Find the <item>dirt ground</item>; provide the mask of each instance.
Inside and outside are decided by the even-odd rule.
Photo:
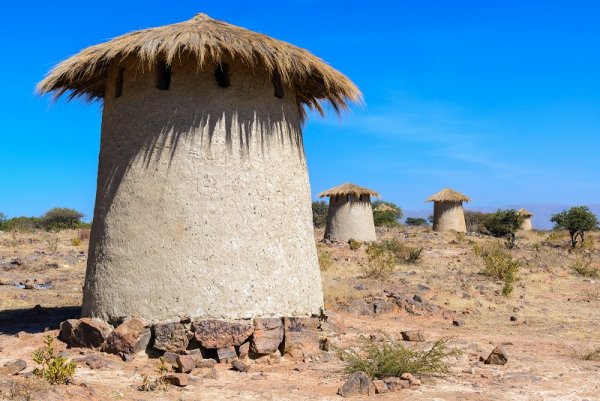
[[[522,263],[512,294],[505,296],[500,292],[504,283],[480,274],[483,265],[473,246],[495,240],[487,237],[451,233],[437,234],[426,228],[401,228],[379,230],[379,237],[394,237],[411,246],[423,248],[421,261],[416,264],[398,266],[398,271],[385,281],[365,278],[360,265],[366,258],[364,246],[354,252],[346,245],[318,244],[320,252],[328,254],[333,262],[322,274],[327,309],[335,312],[346,323],[345,333],[330,336],[330,341],[337,350],[355,346],[359,337],[384,332],[397,339],[402,330],[423,329],[427,342],[417,345],[426,347],[441,338],[447,338],[449,346],[462,352],[448,358],[449,372],[438,377],[424,376],[419,388],[361,398],[394,400],[600,400],[600,360],[584,360],[583,355],[600,347],[600,278],[582,276],[573,271],[574,263],[583,262],[600,269],[600,234],[595,233],[586,250],[568,253],[565,236],[547,232],[532,232],[518,236],[518,248],[510,252]],[[42,346],[44,334],[56,335],[59,321],[78,316],[87,254],[87,238],[76,230],[57,233],[0,233],[0,365],[23,358],[29,366],[18,375],[0,378],[0,400],[201,400],[224,399],[247,400],[340,400],[337,390],[347,377],[343,362],[335,355],[328,361],[303,362],[285,357],[278,363],[253,365],[248,373],[234,372],[228,364],[217,364],[216,375],[198,371],[190,375],[190,385],[184,388],[170,387],[165,391],[142,392],[138,390],[144,372],[152,374],[159,362],[143,354],[126,363],[116,356],[85,349],[67,349],[59,342],[60,351],[78,362],[73,385],[50,386],[30,374],[35,366],[31,354]],[[395,307],[386,313],[360,314],[355,308],[366,302],[403,297],[412,298],[416,295],[421,301],[416,308]],[[482,364],[480,357],[486,357],[497,344],[509,353],[508,363],[502,366]],[[463,326],[452,325],[455,319],[464,320]],[[99,366],[90,367],[90,360],[100,361]],[[322,231],[316,230],[316,238],[322,238]]]

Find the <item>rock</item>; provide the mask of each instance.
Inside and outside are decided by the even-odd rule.
[[[96,355],[90,355],[85,357],[78,360],[78,362],[82,362],[86,364],[91,370],[99,369],[107,367],[107,363],[100,357]]]
[[[464,326],[464,320],[460,319],[454,319],[452,322],[454,326],[456,326],[460,327]]]
[[[15,375],[26,369],[27,365],[26,361],[22,360],[23,359],[19,359],[12,362],[7,363],[1,367],[0,368],[0,375],[3,376],[8,376]]]
[[[515,315],[511,316],[510,317],[510,321],[514,322],[518,320],[517,316],[513,316]]]
[[[508,356],[507,352],[503,350],[500,346],[496,346],[484,362],[485,364],[502,365],[506,364],[508,360]]]
[[[244,343],[253,333],[253,326],[249,323],[231,322],[216,320],[197,320],[193,322],[193,328],[196,340],[200,342],[203,347],[209,349],[217,349],[238,346]]]
[[[387,386],[383,380],[375,380],[372,382],[375,387],[375,392],[378,394],[383,394],[388,392],[388,388]]]
[[[181,373],[170,373],[165,375],[164,374],[163,378],[166,382],[172,385],[183,387],[187,386],[189,384],[189,380],[188,375]]]
[[[245,342],[245,343],[239,346],[238,349],[238,357],[241,359],[247,358],[250,350],[250,342]]]
[[[369,315],[373,314],[373,308],[363,299],[356,299],[358,300],[353,300],[348,307],[347,310],[350,313],[358,315]]]
[[[398,391],[402,389],[410,389],[411,386],[409,381],[408,380],[396,377],[389,377],[383,379],[389,391],[392,392]]]
[[[187,335],[187,331],[184,325],[179,322],[171,322],[169,323],[162,323],[154,325],[153,329],[154,333],[154,341],[153,348],[163,351],[167,351],[179,353],[183,353],[187,349],[189,342]]]
[[[376,389],[375,386],[366,373],[362,372],[356,372],[351,374],[344,384],[339,388],[337,393],[343,397],[349,397],[357,395],[372,395],[376,393]]]
[[[178,355],[176,361],[177,366],[177,370],[182,373],[190,373],[193,369],[197,367],[198,361],[201,357],[200,358],[195,354],[193,355]]]
[[[379,298],[372,301],[371,306],[373,310],[373,313],[378,314],[383,314],[392,312],[394,304],[384,299]]]
[[[219,375],[215,367],[211,368],[210,372],[208,372],[202,376],[206,379],[211,379],[215,380],[218,379]]]
[[[215,359],[209,359],[198,359],[196,365],[197,368],[214,368],[217,362]]]
[[[347,327],[344,318],[340,315],[329,310],[325,312],[326,317],[325,321],[321,323],[321,327],[324,331],[333,333],[338,334],[345,334],[347,331]]]
[[[401,334],[404,341],[413,341],[420,342],[425,341],[425,339],[423,331],[419,330],[414,330],[410,331],[402,331]]]
[[[114,354],[124,353],[127,354],[135,354],[143,351],[147,348],[151,338],[151,333],[149,325],[146,321],[138,318],[133,318],[126,320],[111,332],[102,348],[102,351]]]
[[[415,376],[410,373],[404,373],[401,375],[401,379],[408,380],[411,386],[419,386],[421,385],[421,381],[415,377]]]
[[[254,321],[254,331],[250,343],[250,351],[255,354],[270,354],[278,350],[280,345],[283,341],[284,337],[284,328],[282,320],[279,318],[256,318]]]
[[[80,347],[95,348],[101,346],[112,331],[112,327],[103,321],[89,318],[83,318],[81,319],[70,319],[61,323],[60,328],[59,339],[72,347]]]
[[[232,362],[232,368],[237,371],[245,373],[249,371],[251,367],[252,366],[238,359]]]
[[[226,363],[231,362],[237,359],[237,354],[235,349],[232,345],[231,347],[219,348],[217,351],[218,362],[221,363]]]
[[[283,319],[284,329],[284,353],[294,357],[298,357],[298,350],[302,351],[304,357],[316,355],[320,353],[320,341],[318,331],[319,322],[317,318],[301,317],[286,317]]]
[[[173,352],[167,351],[162,356],[164,362],[172,366],[177,366],[177,359],[179,355],[179,354]]]
[[[413,299],[415,302],[422,303],[424,302],[423,298],[420,295],[416,294],[413,297]]]

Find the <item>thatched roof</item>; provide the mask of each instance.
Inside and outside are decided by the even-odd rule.
[[[228,57],[254,68],[265,68],[270,74],[279,74],[281,81],[295,89],[299,104],[323,113],[321,101],[329,101],[337,112],[348,107],[348,101],[361,101],[360,91],[349,79],[306,50],[252,31],[213,19],[204,14],[197,14],[194,18],[180,23],[132,32],[98,45],[88,47],[57,65],[36,87],[41,94],[52,92],[56,98],[69,92],[69,98],[82,97],[92,100],[104,98],[108,70],[111,65],[122,62],[127,58],[133,56],[142,68],[149,67],[162,60],[170,64],[183,53],[189,53],[195,57],[200,68],[208,62],[219,62]]]
[[[353,195],[358,198],[363,195],[366,195],[375,197],[379,197],[378,193],[370,189],[365,188],[351,183],[344,183],[344,184],[334,187],[320,193],[318,197],[331,197],[340,196]]]
[[[382,203],[374,209],[373,210],[373,211],[378,212],[385,212],[396,211],[398,210],[386,204]]]
[[[432,195],[426,199],[426,202],[469,202],[472,200],[467,196],[449,188],[445,188],[437,193]]]
[[[518,213],[522,216],[528,218],[533,216],[533,213],[523,208],[522,208],[518,210]]]

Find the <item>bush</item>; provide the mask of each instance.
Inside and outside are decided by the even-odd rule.
[[[0,231],[5,231],[4,226],[7,220],[7,216],[4,213],[0,212]]]
[[[317,247],[318,259],[319,266],[321,271],[325,271],[327,270],[333,265],[334,261],[332,256],[331,253],[321,247]]]
[[[34,369],[33,373],[37,376],[43,378],[51,384],[64,384],[68,382],[73,375],[77,365],[75,361],[69,361],[57,353],[55,349],[55,342],[53,337],[47,334],[44,338],[45,347],[33,353],[33,361],[39,366]]]
[[[313,201],[312,204],[313,226],[317,228],[324,227],[327,221],[328,208],[328,204],[324,201]]]
[[[167,390],[168,383],[165,378],[165,375],[169,370],[168,366],[163,357],[159,357],[159,364],[156,371],[157,375],[156,377],[152,378],[146,373],[142,373],[142,382],[140,386],[138,386],[138,391],[156,391],[160,390],[164,391]]]
[[[46,212],[41,218],[42,226],[47,230],[75,229],[80,227],[82,223],[81,220],[84,216],[83,214],[73,209],[67,208],[53,208]]]
[[[423,218],[419,218],[409,217],[407,219],[406,217],[405,224],[408,226],[427,226],[428,224],[427,220]]]
[[[581,276],[595,278],[600,277],[600,269],[596,268],[591,265],[591,261],[587,261],[580,259],[573,263],[571,269],[577,274]]]
[[[393,254],[395,258],[397,263],[416,264],[420,259],[421,254],[423,248],[414,248],[403,243],[395,238],[383,240],[377,243],[374,243],[370,246],[377,247],[381,247],[387,250]]]
[[[351,238],[348,242],[350,249],[354,251],[359,250],[362,245],[362,243],[363,242],[352,239]]]
[[[372,378],[398,377],[405,373],[409,373],[418,375],[447,373],[448,365],[444,360],[447,356],[455,355],[457,351],[449,351],[446,346],[446,340],[440,338],[429,350],[413,348],[406,348],[401,341],[391,340],[387,335],[382,343],[362,337],[358,351],[351,350],[340,353],[340,357],[346,364],[345,371],[351,373],[363,371]]]
[[[483,223],[487,231],[492,235],[496,237],[504,237],[507,241],[507,246],[511,249],[514,245],[515,235],[522,225],[524,218],[516,209],[508,209],[506,210],[499,210],[485,218]]]
[[[398,220],[402,219],[403,213],[400,207],[395,204],[391,202],[377,200],[372,202],[373,214],[374,222],[375,226],[379,226],[394,227],[399,225]],[[387,206],[393,210],[375,210],[383,205]]]
[[[371,243],[368,245],[366,250],[367,258],[366,262],[360,263],[363,271],[367,277],[376,278],[384,278],[388,277],[396,270],[396,266],[401,263],[408,264],[415,264],[419,262],[423,248],[414,248],[406,245],[394,238]]]
[[[597,218],[590,210],[587,206],[577,206],[553,215],[551,218],[551,222],[555,223],[555,229],[564,229],[568,231],[570,236],[571,248],[576,248],[578,236],[582,244],[583,244],[585,240],[584,236],[585,232],[593,230],[597,228],[599,223]]]
[[[496,243],[494,245],[481,247],[477,245],[474,248],[474,252],[482,258],[484,262],[484,269],[480,272],[484,275],[499,279],[504,281],[504,286],[502,290],[503,295],[509,295],[513,290],[513,284],[517,279],[517,274],[520,267],[520,262],[512,257],[500,244]]]
[[[36,229],[41,228],[41,219],[34,217],[26,217],[22,216],[5,220],[5,221],[2,225],[2,231],[9,231],[30,232]]]
[[[466,228],[467,232],[471,232],[486,233],[485,228],[485,222],[487,218],[489,218],[490,214],[481,212],[473,211],[468,211],[468,210],[464,212]]]
[[[81,239],[79,237],[75,237],[71,239],[71,245],[73,246],[77,246],[81,245]]]

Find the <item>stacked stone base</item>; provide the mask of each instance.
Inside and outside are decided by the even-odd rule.
[[[60,328],[59,339],[72,347],[94,348],[105,352],[119,355],[126,360],[138,353],[145,352],[152,356],[165,356],[184,373],[189,367],[204,363],[204,359],[212,359],[218,362],[232,362],[239,358],[257,359],[274,354],[287,355],[294,358],[306,358],[320,354],[320,319],[312,317],[292,317],[274,318],[270,317],[239,321],[229,321],[185,318],[179,321],[156,323],[152,324],[138,318],[127,319],[115,328],[105,322],[92,318],[71,319],[61,323]]]

